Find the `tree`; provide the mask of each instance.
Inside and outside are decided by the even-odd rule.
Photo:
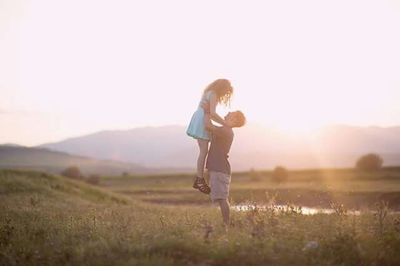
[[[63,176],[74,179],[82,179],[83,177],[79,168],[75,166],[71,166],[62,171],[61,174]]]
[[[89,176],[86,180],[86,182],[90,184],[95,185],[99,184],[100,180],[100,176],[97,174],[93,174]]]
[[[356,168],[361,170],[365,170],[369,171],[378,170],[382,167],[383,163],[383,159],[377,154],[371,153],[369,154],[367,154],[359,158],[356,163]]]
[[[289,175],[288,170],[284,167],[280,166],[276,166],[272,173],[273,180],[277,182],[282,182],[286,181]]]
[[[122,176],[125,177],[129,176],[129,173],[125,171],[123,173],[122,171]]]

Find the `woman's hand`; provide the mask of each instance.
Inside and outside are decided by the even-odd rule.
[[[203,109],[205,113],[209,115],[210,113],[210,104],[207,102],[203,102],[201,105],[201,106]]]

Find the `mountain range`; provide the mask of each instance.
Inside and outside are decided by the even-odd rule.
[[[347,167],[352,167],[361,155],[372,152],[380,154],[384,161],[384,165],[400,165],[400,127],[360,127],[341,125],[325,127],[308,134],[292,134],[270,129],[254,124],[249,124],[242,128],[234,129],[235,136],[230,155],[230,160],[234,170],[267,169],[280,165],[290,168]],[[103,131],[54,143],[46,143],[38,147],[99,159],[118,161],[137,164],[147,168],[163,168],[168,167],[177,168],[194,169],[198,151],[196,141],[185,134],[185,126],[164,126],[162,127],[147,127],[124,130]]]
[[[63,152],[53,151],[42,148],[33,148],[20,146],[13,144],[7,144],[5,145],[0,145],[0,169],[5,168],[46,171],[58,174],[66,168],[72,166],[78,166],[82,173],[86,175],[92,174],[113,175],[120,175],[124,172],[129,173],[146,173],[154,171],[136,164],[107,160],[101,160],[80,156],[71,155]]]

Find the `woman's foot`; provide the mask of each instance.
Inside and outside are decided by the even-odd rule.
[[[197,189],[201,192],[205,194],[210,194],[211,189],[210,188],[206,182],[204,178],[196,177],[196,179],[193,185],[193,188]]]

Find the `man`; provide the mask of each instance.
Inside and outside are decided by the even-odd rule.
[[[224,118],[226,125],[221,127],[214,126],[208,116],[206,116],[206,128],[211,134],[211,142],[206,163],[206,168],[209,172],[209,182],[211,189],[210,195],[212,202],[216,202],[219,204],[224,224],[227,226],[229,225],[230,209],[228,198],[229,194],[229,188],[231,180],[231,168],[228,160],[228,156],[233,140],[234,134],[232,128],[241,127],[245,124],[246,120],[245,117],[241,111],[236,111],[234,112],[229,112]]]

